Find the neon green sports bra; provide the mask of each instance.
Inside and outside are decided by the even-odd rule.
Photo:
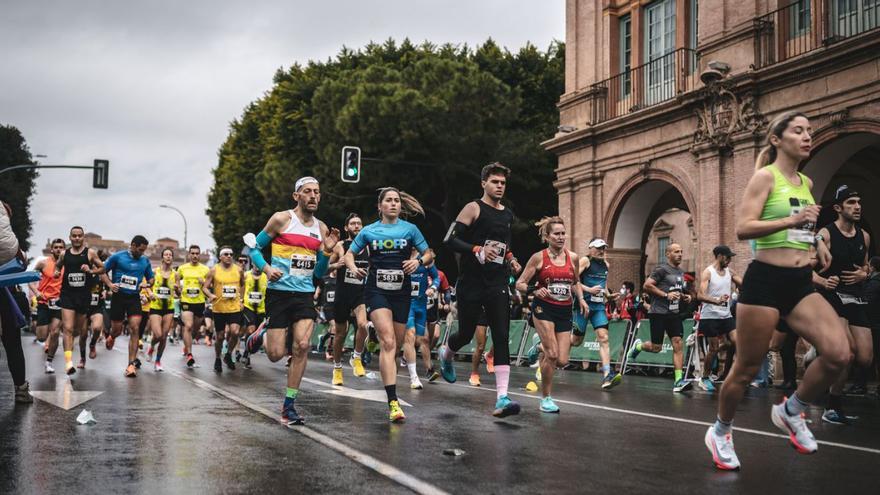
[[[804,174],[798,173],[801,184],[795,185],[788,181],[773,163],[767,166],[774,176],[774,185],[765,203],[760,219],[761,221],[775,220],[796,215],[806,206],[816,204],[809,188],[809,180]],[[756,239],[756,250],[780,248],[788,248],[808,251],[814,244],[814,224],[808,224],[800,227],[787,229]]]

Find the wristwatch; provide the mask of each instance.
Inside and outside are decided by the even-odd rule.
[[[818,233],[814,236],[814,239],[817,244],[821,242],[824,242],[824,237],[822,234]]]

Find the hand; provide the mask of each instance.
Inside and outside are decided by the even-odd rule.
[[[518,275],[521,271],[522,267],[516,258],[512,258],[510,262],[510,265],[514,275]]]
[[[579,307],[582,315],[589,315],[589,310],[587,304],[583,298],[582,298],[578,300]]]
[[[498,258],[500,254],[500,249],[494,246],[489,245],[482,247],[482,252],[486,261],[491,262]]]
[[[821,209],[819,205],[808,205],[801,210],[798,214],[792,217],[792,221],[795,227],[800,227],[807,224],[815,224],[818,218],[819,213]]]
[[[587,288],[586,291],[592,295],[597,295],[601,293],[602,291],[602,287],[601,287],[597,285],[597,286]]]
[[[670,301],[674,301],[672,302],[679,300],[681,297],[681,293],[676,291],[677,292],[667,292],[667,299]]]
[[[859,283],[863,281],[867,278],[867,274],[859,267],[855,267],[856,269],[852,271],[842,271],[841,281],[845,284],[849,285]]]
[[[328,235],[324,238],[323,247],[323,252],[332,252],[335,246],[339,242],[340,236],[340,230],[334,227],[329,229]]]
[[[835,290],[839,284],[840,279],[836,276],[832,276],[827,278],[824,280],[824,288],[828,290]]]
[[[276,281],[280,280],[283,275],[282,271],[272,266],[267,265],[264,269],[264,272],[271,281]]]
[[[688,294],[683,295],[685,303],[690,303],[692,299],[692,296]]]
[[[91,267],[87,264],[83,264],[80,268],[82,271],[88,274],[92,273],[91,272]]]
[[[542,287],[533,292],[534,296],[540,298],[545,299],[549,298],[550,293],[549,292],[546,287]]]
[[[824,242],[818,242],[816,247],[817,255],[817,261],[820,269],[819,274],[829,269],[831,265],[832,260],[832,256],[827,246]]]
[[[158,299],[155,293],[151,293],[148,300],[155,301]]]
[[[434,297],[435,291],[434,287],[429,287],[426,291],[426,295],[429,299],[430,298]]]
[[[418,260],[409,259],[402,262],[402,267],[405,274],[412,274],[420,266]]]
[[[113,283],[111,283],[110,286],[111,292],[116,293],[119,291],[119,287],[117,284]]]

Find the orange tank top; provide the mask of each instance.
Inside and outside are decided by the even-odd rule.
[[[45,304],[52,300],[60,298],[61,287],[64,278],[63,267],[59,278],[54,278],[54,272],[56,265],[55,259],[50,256],[47,259],[44,267],[41,273],[42,277],[38,285],[38,290],[44,297],[37,301],[38,303]]]

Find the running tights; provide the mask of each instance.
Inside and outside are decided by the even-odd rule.
[[[780,350],[780,354],[783,368],[783,381],[789,383],[793,383],[796,381],[797,365],[795,354],[797,344],[799,337],[793,333],[789,333],[787,334]]]
[[[467,294],[467,300],[459,291],[458,306],[459,323],[458,332],[450,336],[447,343],[450,349],[455,352],[472,340],[482,311],[485,309],[488,325],[492,336],[495,366],[509,365],[510,361],[509,354],[509,297],[506,287],[500,288],[484,288],[480,294]],[[476,296],[482,296],[479,300]]]
[[[6,351],[7,365],[12,376],[15,386],[22,386],[25,382],[25,361],[23,351],[21,344],[21,329],[17,323],[16,312],[17,308],[13,308],[14,302],[7,288],[0,288],[0,330],[2,330],[2,344]]]

